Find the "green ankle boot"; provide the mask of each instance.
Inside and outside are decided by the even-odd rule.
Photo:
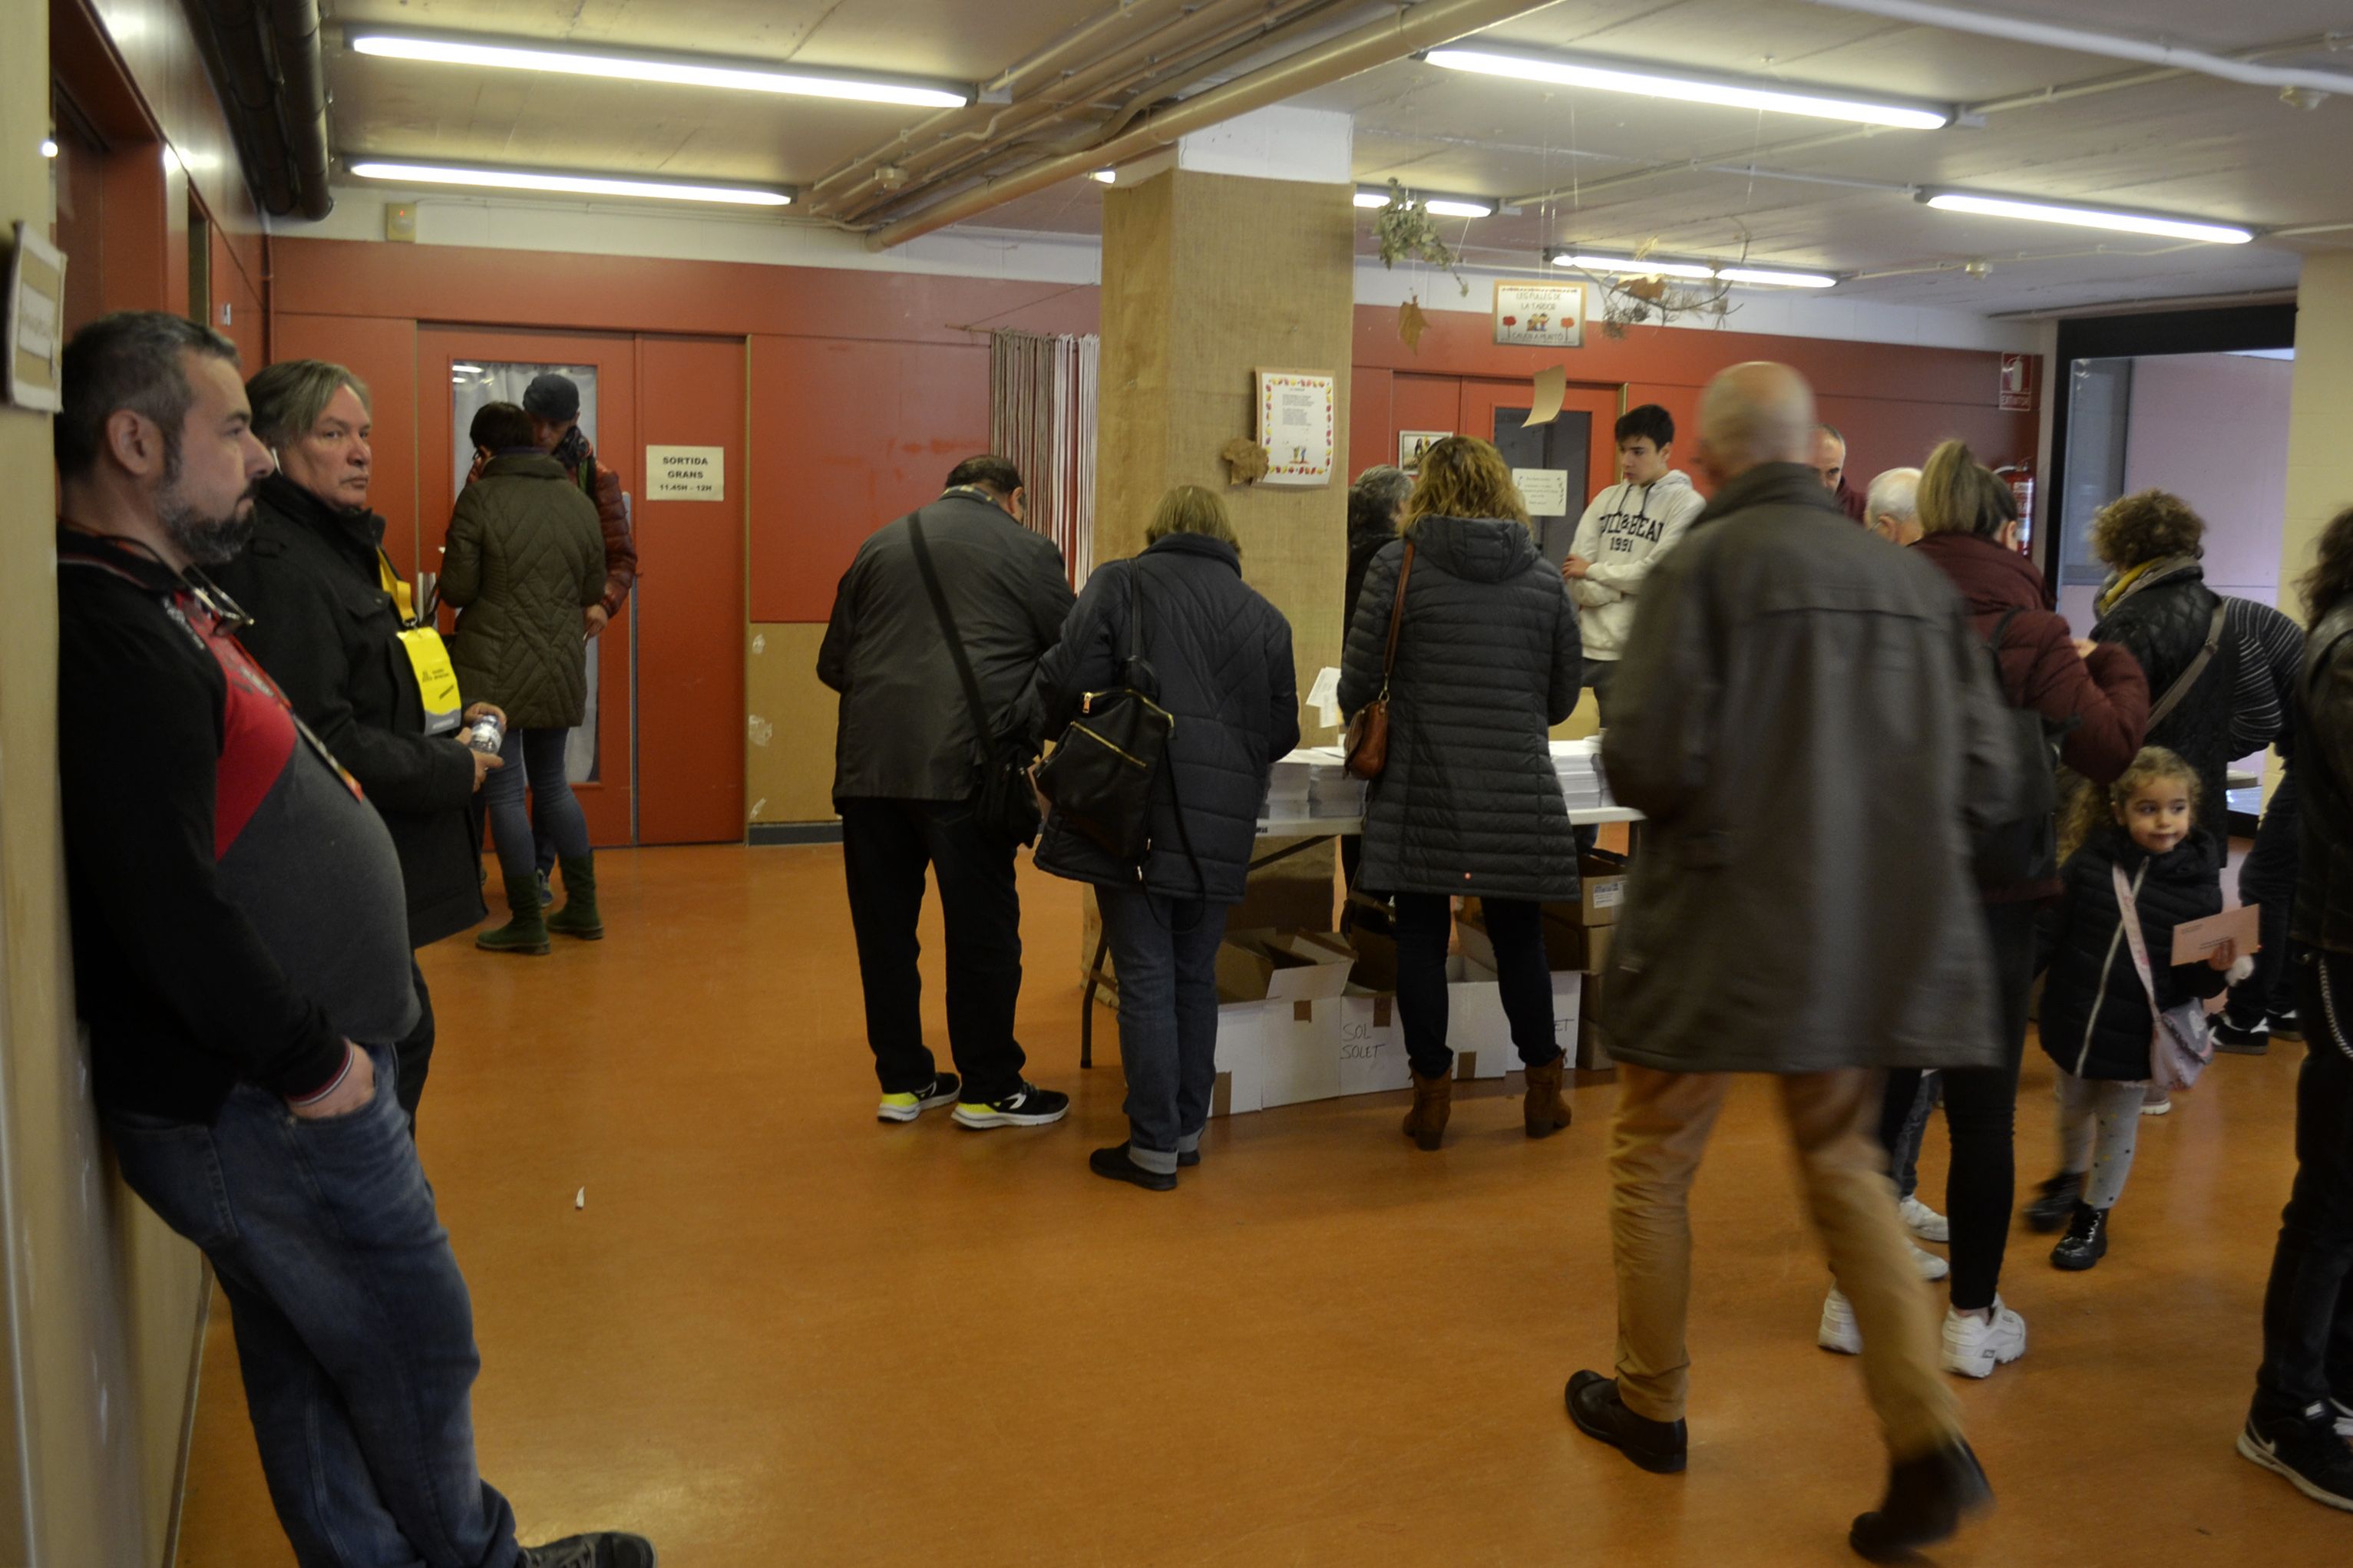
[[[560,878],[566,896],[565,907],[545,918],[546,931],[590,941],[601,940],[605,932],[598,910],[593,855],[576,857],[559,857]]]
[[[486,951],[544,955],[551,952],[547,923],[537,900],[535,888],[527,883],[520,894],[511,889],[507,897],[512,919],[504,925],[479,933],[476,946]]]

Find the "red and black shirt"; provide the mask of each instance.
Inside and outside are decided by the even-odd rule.
[[[158,562],[105,539],[59,531],[59,763],[79,1006],[91,1031],[94,1085],[100,1106],[187,1121],[208,1121],[240,1080],[298,1098],[331,1082],[343,1068],[345,1037],[379,1044],[404,1037],[417,1018],[399,865],[381,820],[330,756],[301,729],[279,691],[185,581]]]

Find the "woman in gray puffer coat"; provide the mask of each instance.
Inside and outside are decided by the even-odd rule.
[[[1500,973],[1501,998],[1526,1074],[1525,1124],[1529,1137],[1543,1137],[1569,1124],[1541,925],[1541,902],[1578,897],[1577,847],[1548,747],[1548,728],[1567,719],[1579,698],[1583,658],[1575,613],[1559,576],[1540,558],[1509,468],[1491,443],[1456,436],[1430,448],[1407,510],[1407,533],[1374,558],[1348,634],[1338,698],[1351,714],[1380,697],[1392,611],[1405,581],[1394,668],[1388,678],[1389,729],[1387,768],[1370,787],[1360,879],[1365,888],[1397,895],[1398,1007],[1414,1078],[1415,1101],[1403,1128],[1425,1151],[1439,1148],[1451,1107],[1446,962],[1452,896],[1480,897]]]
[[[460,495],[448,530],[440,596],[459,611],[450,657],[465,700],[495,702],[508,716],[499,770],[488,775],[483,793],[505,883],[511,921],[477,936],[477,946],[492,951],[546,954],[551,931],[591,941],[603,936],[586,826],[565,773],[566,732],[583,721],[586,697],[584,609],[602,601],[606,574],[603,540],[596,508],[535,443],[530,416],[515,405],[491,402],[477,413],[470,435],[491,458]],[[532,816],[524,805],[527,788],[537,796],[537,816],[554,841],[567,902],[562,910],[543,918],[537,893]]]

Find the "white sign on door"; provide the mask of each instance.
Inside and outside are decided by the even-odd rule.
[[[1568,510],[1568,471],[1535,468],[1515,468],[1511,471],[1531,517],[1557,517],[1567,515]]]
[[[647,492],[649,499],[722,501],[726,498],[723,446],[649,446],[646,449]]]

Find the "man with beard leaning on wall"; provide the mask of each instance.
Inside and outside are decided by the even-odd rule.
[[[59,773],[79,1008],[90,1032],[95,1096],[125,1181],[174,1228],[204,1250],[229,1301],[250,1417],[279,1517],[301,1568],[396,1562],[441,1568],[654,1568],[653,1548],[636,1535],[600,1534],[522,1549],[510,1506],[476,1471],[470,1392],[479,1366],[469,1297],[396,1098],[396,1042],[417,1016],[399,863],[383,821],[233,637],[243,617],[203,574],[240,549],[270,457],[253,436],[233,344],[206,328],[162,312],[121,312],[89,325],[68,346],[55,435],[59,479]]]

